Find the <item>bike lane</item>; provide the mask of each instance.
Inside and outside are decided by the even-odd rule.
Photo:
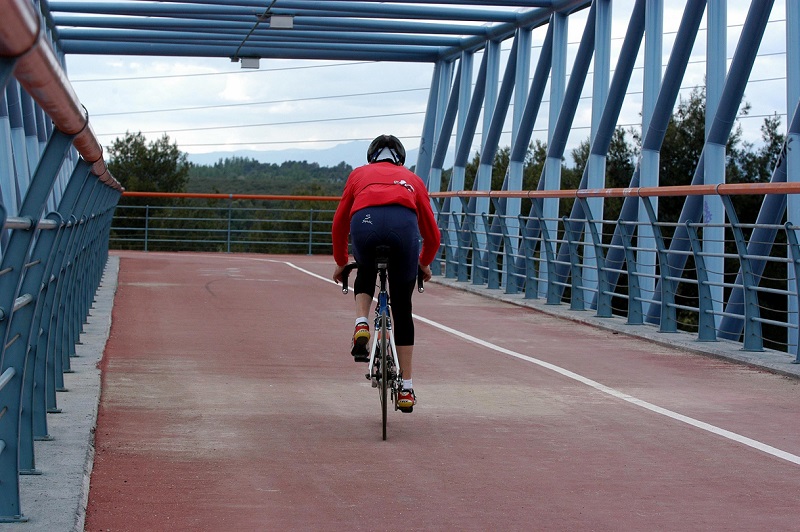
[[[386,442],[381,441],[378,397],[348,353],[353,300],[328,281],[333,262],[326,257],[122,253],[111,333],[106,350],[86,530],[261,530],[284,529],[426,530],[635,529],[791,529],[798,525],[791,509],[800,478],[791,457],[800,454],[797,381],[578,324],[436,284],[414,298],[418,329],[414,379],[419,402],[413,414],[391,413]]]

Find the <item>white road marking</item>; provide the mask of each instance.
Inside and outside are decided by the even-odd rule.
[[[702,421],[684,415],[637,398],[561,367],[502,347],[413,313],[415,319],[462,339],[492,350],[539,366],[586,385],[599,391],[650,411],[739,443],[800,466],[800,456],[791,453]],[[297,266],[291,262],[268,259],[261,259],[269,262],[282,263],[308,275],[335,285],[332,280]]]
[[[637,398],[571,371],[541,360],[504,348],[420,316],[414,315],[416,319],[462,339],[493,350],[537,365],[584,384],[609,395],[659,414],[745,445],[790,462],[800,465],[800,456],[782,450],[758,441],[684,415]]]

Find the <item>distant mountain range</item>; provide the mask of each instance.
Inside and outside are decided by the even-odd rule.
[[[251,158],[263,163],[278,164],[288,161],[305,161],[318,164],[324,167],[332,167],[344,162],[355,168],[365,163],[366,151],[370,142],[359,142],[343,143],[331,148],[318,150],[310,149],[293,149],[269,151],[241,150],[226,152],[215,152],[195,154],[189,153],[187,158],[194,164],[210,166],[222,159],[237,157]],[[409,160],[415,160],[417,150],[414,150],[414,158]]]
[[[227,152],[189,153],[188,158],[190,162],[199,165],[211,166],[223,159],[234,157],[241,157],[253,159],[263,163],[280,164],[287,161],[306,161],[310,163],[316,163],[323,167],[332,167],[344,162],[355,168],[366,163],[366,151],[370,142],[362,141],[355,141],[337,145],[331,148],[319,150],[309,149],[293,149],[270,151],[240,150]],[[418,148],[407,151],[407,167],[416,164]],[[445,168],[452,166],[452,156],[446,160]]]

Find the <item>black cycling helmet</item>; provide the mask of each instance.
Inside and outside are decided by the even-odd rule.
[[[405,165],[406,152],[404,146],[395,136],[385,134],[377,137],[372,141],[367,150],[367,159],[368,163],[372,163],[382,161],[387,161],[399,166]],[[388,148],[391,154],[391,158],[385,156],[379,160],[378,158],[384,148]]]

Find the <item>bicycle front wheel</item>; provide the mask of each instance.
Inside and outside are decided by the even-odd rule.
[[[379,386],[382,415],[382,437],[385,441],[387,437],[388,392],[389,390],[389,375],[388,371],[389,361],[389,348],[388,333],[386,323],[386,317],[384,316],[381,321],[380,338],[380,388]]]

